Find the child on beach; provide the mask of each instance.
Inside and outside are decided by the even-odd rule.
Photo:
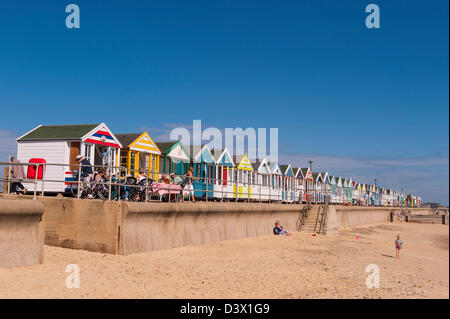
[[[398,259],[400,254],[400,250],[402,247],[402,240],[400,240],[400,235],[397,235],[397,239],[395,241],[396,252],[396,256]]]

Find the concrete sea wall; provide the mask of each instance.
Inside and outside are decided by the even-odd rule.
[[[42,219],[44,211],[44,204],[38,201],[26,200],[0,199],[0,267],[4,268],[24,266],[43,263],[44,229]]]
[[[280,204],[199,202],[195,203],[169,203],[151,202],[147,203],[107,202],[99,200],[79,200],[71,198],[43,197],[35,201],[23,197],[15,201],[25,203],[41,203],[41,207],[45,207],[40,229],[45,228],[45,244],[55,246],[113,254],[125,255],[188,245],[202,244],[217,241],[248,238],[273,234],[274,222],[278,219],[292,231],[298,230],[300,213],[302,206],[297,204]],[[333,205],[329,207],[327,222],[327,234],[336,234],[349,227],[390,222],[391,213],[396,214],[400,209],[389,207],[384,208],[372,207],[346,207]],[[16,232],[12,235],[21,238],[14,247],[21,249],[25,242],[34,242],[30,237],[35,231],[38,217],[32,214],[29,223],[17,224],[5,217],[0,225],[3,232],[2,238],[8,237],[9,232]],[[412,213],[426,214],[428,209],[408,210]],[[25,224],[29,231],[24,235]]]
[[[121,249],[120,254],[128,254],[195,244],[201,244],[218,241],[268,235],[273,234],[274,222],[279,219],[289,229],[295,231],[298,227],[301,205],[293,205],[236,203],[202,203],[194,204],[180,203],[174,204],[164,203],[129,203],[124,207],[126,210],[123,216]]]
[[[360,226],[392,222],[398,222],[396,217],[398,213],[407,210],[396,207],[374,207],[352,206],[330,206],[328,211],[327,228],[327,234],[335,234],[342,230],[353,227]],[[430,214],[432,209],[425,208],[407,208],[410,215],[423,214]]]
[[[45,197],[41,200],[45,205],[44,223],[45,227],[45,244],[54,246],[77,249],[114,254],[119,253],[119,243],[122,208],[122,202],[110,202],[98,200],[79,200],[71,198],[65,198]]]

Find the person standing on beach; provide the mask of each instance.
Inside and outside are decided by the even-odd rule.
[[[396,253],[396,257],[399,258],[400,254],[400,250],[402,247],[402,240],[400,239],[400,235],[397,235],[397,239],[395,241]]]

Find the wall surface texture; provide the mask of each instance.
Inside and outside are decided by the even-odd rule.
[[[0,267],[4,268],[24,266],[43,263],[43,257],[44,235],[42,218],[44,211],[44,204],[38,201],[26,200],[0,199]]]
[[[176,204],[148,203],[127,203],[123,217],[121,249],[120,254],[129,254],[176,247],[194,244],[201,244],[218,241],[269,235],[273,234],[274,223],[277,219],[290,230],[295,231],[298,227],[299,217],[301,206],[297,205],[262,204],[238,203],[200,203],[194,204],[180,203]]]

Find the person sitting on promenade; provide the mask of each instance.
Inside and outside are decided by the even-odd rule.
[[[25,173],[23,165],[20,165],[20,161],[16,158],[14,157],[10,157],[10,162],[14,164],[19,164],[17,165],[12,165],[11,169],[12,185],[12,193],[21,195],[27,192],[26,188],[25,188],[21,182],[25,177]]]
[[[287,236],[291,235],[291,231],[290,233],[287,228],[286,228],[280,224],[280,220],[278,220],[275,222],[274,233],[276,235],[287,235]]]
[[[137,183],[139,184],[141,181],[146,179],[148,177],[145,174],[144,170],[142,168],[141,170],[140,168],[139,173],[137,177]]]
[[[162,175],[162,176],[159,181],[160,183],[169,184],[170,184],[170,180],[169,179],[166,175]]]
[[[170,176],[171,182],[174,184],[179,185],[183,185],[181,184],[185,182],[184,181],[183,178],[178,175],[174,174],[176,173],[171,173]]]

